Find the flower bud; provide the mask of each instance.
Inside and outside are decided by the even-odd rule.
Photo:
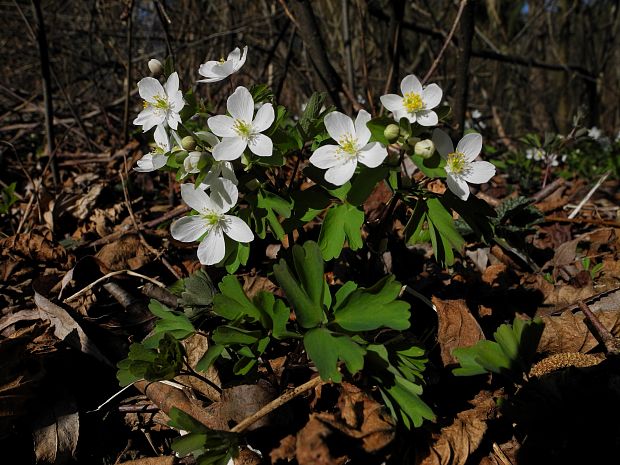
[[[406,142],[410,147],[414,148],[417,143],[421,140],[419,137],[409,137],[406,141]]]
[[[159,60],[155,59],[152,59],[148,61],[148,67],[151,73],[154,77],[158,77],[159,76],[163,73],[164,69],[162,64]]]
[[[389,124],[384,130],[384,135],[388,141],[392,142],[394,141],[399,137],[400,133],[400,129],[398,125],[394,124]]]
[[[431,139],[426,139],[420,141],[415,144],[414,149],[414,153],[424,159],[428,159],[433,155],[435,151],[435,147]]]
[[[181,140],[181,144],[182,148],[188,151],[191,151],[195,149],[197,144],[196,143],[196,142],[192,136],[186,136]]]

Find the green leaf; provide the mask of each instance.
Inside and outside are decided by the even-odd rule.
[[[204,451],[204,447],[207,437],[206,433],[191,433],[175,438],[172,444],[172,449],[182,457],[191,454],[202,454]]]
[[[506,324],[501,324],[494,333],[494,339],[498,342],[506,356],[512,361],[517,361],[519,354],[519,346],[518,341],[512,327]]]
[[[185,314],[173,311],[156,300],[151,299],[148,308],[154,315],[160,318],[155,325],[155,334],[164,333],[168,333],[180,340],[192,335],[195,331],[195,329],[189,319]]]
[[[176,429],[180,429],[188,431],[197,432],[204,432],[209,431],[207,427],[190,415],[176,407],[172,407],[168,413],[169,419],[168,425]]]
[[[307,241],[302,246],[295,244],[292,248],[292,253],[296,274],[301,284],[308,296],[315,304],[319,306],[323,304],[324,280],[324,265],[319,247],[314,241]]]
[[[356,283],[352,281],[348,281],[336,292],[335,297],[335,303],[333,309],[334,311],[339,309],[345,301],[349,295],[355,291],[358,287]]]
[[[195,369],[198,371],[206,372],[221,355],[225,348],[224,346],[216,344],[210,345],[205,353],[196,365]]]
[[[432,410],[420,397],[423,390],[421,386],[397,375],[394,379],[394,383],[391,387],[379,386],[385,400],[386,395],[394,401],[389,403],[395,411],[394,402],[398,407],[398,411],[394,412],[396,417],[401,419],[406,428],[410,429],[412,425],[417,428],[420,427],[425,419],[434,420],[435,416]]]
[[[290,310],[282,300],[276,299],[274,295],[268,292],[260,291],[254,299],[255,305],[268,316],[271,321],[271,323],[268,329],[271,329],[273,337],[277,339],[281,339],[289,337],[301,337],[298,333],[292,332],[287,329],[287,324],[290,317]]]
[[[455,376],[472,376],[486,374],[487,370],[477,361],[477,351],[471,349],[471,347],[464,347],[460,348],[452,349],[452,355],[458,360],[460,367],[453,369],[452,372]]]
[[[246,318],[250,321],[259,321],[265,325],[264,315],[250,300],[246,295],[236,276],[229,275],[224,277],[219,285],[220,294],[215,295],[214,299],[213,312],[218,315],[230,321],[235,321],[241,318]]]
[[[394,124],[394,120],[386,116],[382,116],[380,117],[374,118],[367,122],[367,126],[371,133],[371,141],[376,141],[386,146],[390,144],[389,140],[385,137],[384,132],[386,127],[390,124]]]
[[[181,294],[181,304],[184,306],[198,306],[202,307],[210,305],[213,301],[213,297],[216,291],[216,290],[210,278],[204,270],[199,269],[189,277],[184,280],[184,290]]]
[[[331,380],[334,382],[341,382],[342,376],[338,369],[338,360],[343,361],[349,373],[353,375],[363,368],[364,362],[365,349],[353,341],[350,337],[333,333],[325,328],[315,328],[308,331],[304,336],[304,345],[309,358],[315,363],[321,377],[325,381]]]
[[[218,326],[214,331],[212,337],[214,342],[219,345],[227,346],[237,344],[242,344],[246,345],[255,343],[260,339],[262,335],[261,331],[255,330],[247,330],[227,325]]]
[[[361,228],[364,221],[364,212],[352,205],[346,203],[341,205],[334,205],[328,210],[322,225],[319,237],[319,243],[323,256],[324,260],[330,260],[339,256],[344,245],[345,239],[348,240],[349,246],[352,250],[356,250],[362,247]]]
[[[296,244],[292,250],[294,265],[298,275],[294,275],[285,260],[281,259],[273,268],[275,277],[295,311],[298,323],[305,328],[312,328],[317,326],[326,319],[322,308],[323,276],[323,265],[316,243],[309,241],[302,247]]]
[[[298,126],[301,130],[305,139],[311,138],[313,137],[312,130],[313,126],[315,125],[321,114],[321,109],[327,97],[326,92],[314,92],[310,98],[303,113],[299,119]]]
[[[353,291],[342,306],[334,312],[334,322],[346,330],[356,332],[373,330],[384,327],[400,330],[408,329],[410,325],[409,319],[410,315],[409,309],[410,305],[406,302],[397,300],[402,286],[390,274],[370,288],[363,288]]]
[[[389,168],[381,165],[380,167],[374,168],[363,167],[357,176],[356,175],[352,182],[351,187],[346,196],[347,202],[354,206],[359,206],[363,204],[373,191],[375,187],[380,181],[385,179],[389,172]]]
[[[431,178],[444,178],[447,176],[445,170],[446,161],[436,152],[429,158],[423,158],[419,156],[414,154],[410,156],[411,159],[414,163],[420,170],[425,175]]]
[[[425,242],[427,241],[423,234],[424,229],[424,225],[427,220],[427,216],[426,214],[427,210],[426,202],[422,199],[417,199],[413,212],[406,225],[404,232],[405,239],[408,244],[415,244]]]
[[[3,188],[2,191],[0,201],[0,214],[7,214],[10,208],[19,198],[15,195],[16,183],[15,181],[9,185]]]

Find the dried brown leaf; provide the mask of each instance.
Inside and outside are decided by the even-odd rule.
[[[433,442],[430,447],[429,455],[419,460],[417,465],[463,465],[480,444],[487,429],[487,421],[494,416],[495,408],[495,401],[489,392],[483,391],[473,400],[474,408],[460,412],[450,425],[441,429],[439,433],[433,434]]]
[[[296,451],[296,444],[297,440],[295,435],[288,435],[281,440],[279,445],[270,452],[270,458],[273,465],[280,460],[284,460],[288,462],[292,461],[295,457]]]
[[[39,415],[33,423],[33,436],[36,459],[37,463],[54,464],[64,464],[75,458],[79,435],[79,418],[75,402],[71,399],[61,399],[54,404],[38,411]]]
[[[104,245],[100,251],[95,256],[111,271],[116,271],[126,269],[136,270],[150,261],[150,256],[148,250],[142,242],[137,234],[127,234],[117,241]]]
[[[455,300],[445,301],[433,296],[432,301],[436,308],[439,322],[438,335],[438,340],[441,351],[441,357],[445,367],[457,363],[457,361],[452,355],[452,350],[459,347],[464,347],[471,346],[480,340],[484,339],[484,334],[478,323],[469,310],[464,300]]]
[[[85,333],[77,322],[68,314],[66,310],[55,304],[35,291],[34,300],[39,310],[41,319],[50,321],[54,329],[54,333],[57,338],[66,342],[70,345],[83,352],[94,357],[107,365],[113,366]]]
[[[175,456],[161,456],[159,457],[153,457],[143,458],[121,462],[117,465],[174,465],[175,461]]]
[[[538,351],[542,353],[547,353],[578,352],[585,353],[591,350],[598,345],[598,343],[587,327],[584,321],[584,316],[581,312],[577,313],[567,311],[558,316],[546,316],[542,318],[545,324],[545,328],[538,347]],[[620,335],[620,311],[593,311],[603,325],[616,337]]]
[[[322,421],[313,414],[306,425],[297,433],[296,439],[296,457],[299,465],[343,465],[347,460],[346,456],[336,458],[332,456],[328,446],[325,441],[327,437],[332,434],[331,429]]]

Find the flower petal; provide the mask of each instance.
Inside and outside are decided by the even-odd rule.
[[[224,224],[223,229],[226,235],[227,235],[232,239],[238,242],[246,243],[250,242],[254,239],[254,235],[252,231],[248,225],[241,219],[237,217],[230,215],[224,215]]]
[[[411,74],[405,77],[401,82],[401,90],[403,95],[412,92],[421,95],[423,91],[422,85],[419,80],[415,75]]]
[[[344,138],[353,136],[355,132],[355,128],[352,119],[348,116],[335,110],[324,117],[324,122],[328,133],[334,140],[338,142]]]
[[[272,124],[275,118],[274,110],[271,103],[266,103],[259,108],[254,119],[252,123],[253,128],[255,132],[262,132],[269,128]]]
[[[216,226],[211,229],[200,244],[198,248],[197,255],[201,264],[206,265],[211,265],[219,263],[225,257],[225,243],[222,228]]]
[[[181,184],[181,195],[184,202],[191,208],[201,213],[214,212],[220,212],[218,205],[211,201],[208,195],[203,190],[195,188],[193,184]]]
[[[207,120],[207,124],[211,130],[214,134],[220,137],[237,137],[237,134],[233,128],[234,126],[234,119],[229,116],[225,115],[219,115],[211,117]]]
[[[177,72],[172,72],[169,76],[164,86],[167,96],[170,97],[174,96],[179,90],[179,78]]]
[[[150,172],[155,171],[153,160],[153,153],[146,153],[142,158],[137,161],[137,166],[132,169],[137,172]]]
[[[169,112],[167,118],[167,122],[171,129],[176,130],[177,130],[178,126],[181,122],[181,119],[179,114],[175,112]]]
[[[154,134],[154,139],[157,146],[166,152],[170,151],[170,140],[164,125],[160,125],[155,128]]]
[[[496,170],[494,165],[488,162],[484,161],[479,161],[475,162],[470,162],[470,170],[466,173],[463,174],[463,177],[467,182],[475,184],[482,184],[488,182],[495,174]]]
[[[151,107],[147,107],[139,113],[132,123],[135,125],[142,126],[144,132],[148,132],[153,126],[163,125],[166,119],[165,113],[159,111]]]
[[[351,179],[355,171],[357,164],[357,160],[354,158],[350,158],[343,163],[333,167],[327,170],[325,174],[325,180],[337,186],[341,186]]]
[[[447,133],[440,129],[434,129],[432,136],[433,145],[434,144],[438,153],[444,158],[449,154],[454,152],[454,148],[453,143],[451,139]]]
[[[236,47],[234,50],[229,53],[226,61],[231,61],[234,63],[238,61],[239,61],[241,54],[239,47]]]
[[[263,134],[255,134],[248,140],[248,144],[250,151],[259,156],[264,157],[270,157],[273,153],[273,143],[271,139],[267,136]]]
[[[383,145],[378,142],[372,142],[363,147],[360,152],[358,156],[358,161],[363,164],[371,168],[374,168],[378,166],[384,161],[387,156],[387,149]]]
[[[423,110],[416,112],[416,119],[419,124],[423,126],[433,126],[438,124],[438,116],[434,111],[430,110]]]
[[[395,94],[388,94],[380,97],[380,100],[383,106],[389,111],[394,113],[400,111],[405,111],[403,104],[403,97]]]
[[[371,137],[371,133],[367,126],[367,122],[371,120],[371,115],[367,111],[363,109],[359,111],[355,121],[355,139],[356,137],[358,147],[362,147],[366,145]]]
[[[164,97],[165,93],[164,89],[158,80],[154,78],[150,77],[145,77],[138,82],[138,87],[139,93],[142,99],[150,103],[155,103],[154,97],[157,96]]]
[[[319,147],[312,155],[309,159],[310,163],[315,166],[322,169],[326,169],[331,168],[341,163],[341,159],[342,157],[339,153],[339,146],[335,145],[324,145],[326,146]]]
[[[249,91],[244,87],[240,86],[227,98],[227,110],[234,119],[239,119],[245,122],[251,122],[252,120],[254,109],[254,101]]]
[[[234,72],[238,71],[241,67],[245,64],[247,56],[248,46],[244,46],[242,55],[239,60],[235,65],[233,71]]]
[[[429,84],[422,92],[422,99],[425,105],[425,109],[430,109],[434,108],[439,105],[441,101],[443,93],[440,87],[436,84]]]
[[[465,180],[459,177],[455,177],[449,173],[447,175],[447,183],[449,190],[462,200],[467,200],[470,193],[468,184]]]
[[[247,146],[247,141],[240,137],[224,137],[221,142],[214,147],[212,152],[214,159],[219,161],[226,160],[228,161],[238,159],[243,153]]]
[[[482,136],[477,133],[468,133],[458,142],[457,146],[456,151],[460,152],[464,154],[467,161],[473,161],[480,153],[482,149]]]
[[[157,170],[165,166],[167,162],[167,156],[164,155],[160,153],[156,153],[158,154],[153,155],[152,162],[154,170]]]
[[[220,162],[221,168],[221,176],[230,181],[235,185],[238,185],[238,180],[235,174],[232,163],[225,161],[224,162]]]
[[[203,218],[198,215],[190,215],[174,221],[171,226],[171,234],[174,239],[183,242],[192,242],[197,240],[209,229]]]
[[[211,184],[211,201],[217,205],[217,211],[221,213],[225,213],[235,206],[238,200],[238,190],[235,184],[229,180],[224,178],[216,178]]]

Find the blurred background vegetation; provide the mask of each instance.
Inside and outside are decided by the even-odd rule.
[[[138,130],[130,124],[141,107],[136,82],[148,74],[147,59],[172,57],[185,89],[192,88],[202,97],[209,97],[218,106],[230,92],[229,82],[210,85],[196,84],[200,63],[225,56],[236,46],[249,45],[248,61],[236,78],[236,85],[266,82],[273,88],[277,101],[297,113],[314,90],[328,90],[336,106],[349,111],[359,104],[377,114],[381,109],[378,97],[388,91],[397,91],[401,78],[411,72],[423,78],[445,45],[445,52],[429,82],[438,82],[454,112],[453,129],[459,132],[466,124],[484,132],[488,140],[496,140],[499,150],[515,150],[515,144],[529,132],[569,134],[576,115],[581,115],[580,124],[588,128],[596,127],[613,142],[620,127],[620,46],[619,42],[620,10],[617,0],[469,0],[463,8],[459,0],[202,0],[7,0],[0,2],[0,130],[3,140],[34,153],[44,151],[44,108],[39,51],[36,38],[39,28],[34,6],[41,6],[51,70],[50,80],[57,151],[102,151],[119,146]],[[458,13],[461,17],[451,40],[446,41]],[[5,155],[2,166],[12,170]]]

